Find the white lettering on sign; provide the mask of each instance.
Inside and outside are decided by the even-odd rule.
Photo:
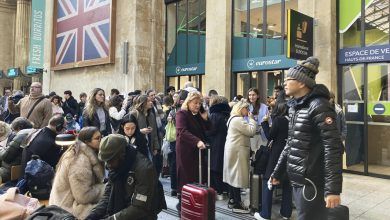
[[[42,40],[43,28],[43,12],[41,11],[34,10],[33,13],[33,17],[32,38],[35,40]]]

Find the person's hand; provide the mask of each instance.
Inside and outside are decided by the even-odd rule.
[[[248,111],[248,117],[249,117],[253,119],[254,117],[253,113],[252,113]]]
[[[279,185],[280,183],[280,181],[275,178],[271,177],[270,176],[270,181],[272,184],[273,185]]]
[[[152,132],[152,128],[148,127],[146,128],[140,129],[140,132],[144,134],[148,134]]]
[[[207,121],[208,119],[208,114],[206,110],[205,112],[201,113],[200,114],[203,119]]]
[[[154,149],[156,150],[153,150],[153,154],[154,156],[158,154],[158,150]]]
[[[126,110],[127,105],[128,101],[126,98],[122,103],[122,107],[121,108],[122,110]]]
[[[206,147],[203,141],[200,141],[197,143],[197,147],[200,149],[205,149]]]
[[[262,120],[265,121],[269,121],[270,113],[269,111],[263,118]]]
[[[334,208],[340,205],[341,201],[340,195],[328,195],[325,197],[326,207],[327,208]]]
[[[168,116],[167,119],[168,122],[171,122],[172,121],[172,117],[170,116]]]
[[[10,103],[14,103],[13,102],[12,96],[9,96],[8,98],[8,102]]]

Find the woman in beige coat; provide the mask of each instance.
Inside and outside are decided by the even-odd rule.
[[[104,168],[103,163],[98,160],[98,151],[101,138],[101,135],[97,127],[85,127],[79,132],[78,141],[64,153],[58,165],[49,201],[49,205],[56,205],[70,212],[79,219],[84,219],[98,202],[103,194],[104,190],[103,180],[104,176]]]
[[[256,123],[252,115],[248,110],[249,104],[244,101],[240,101],[233,106],[230,117],[227,123],[228,129],[225,146],[224,157],[223,181],[230,185],[229,195],[230,197],[228,207],[233,209],[233,212],[238,213],[249,213],[248,207],[245,207],[241,201],[240,188],[249,188],[249,167],[250,145],[250,138],[256,133]]]

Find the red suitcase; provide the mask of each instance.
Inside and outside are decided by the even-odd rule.
[[[202,182],[201,152],[199,149],[199,184],[188,184],[184,185],[182,189],[181,202],[181,220],[215,220],[215,213],[216,193],[214,189],[210,187],[210,150],[208,150],[208,185],[206,186],[201,184]]]

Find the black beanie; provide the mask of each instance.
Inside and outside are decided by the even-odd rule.
[[[289,69],[287,76],[295,79],[300,82],[304,83],[307,87],[312,88],[316,85],[315,79],[317,72],[318,74],[319,60],[314,57],[310,57],[306,59],[306,60],[299,63],[295,66]]]

